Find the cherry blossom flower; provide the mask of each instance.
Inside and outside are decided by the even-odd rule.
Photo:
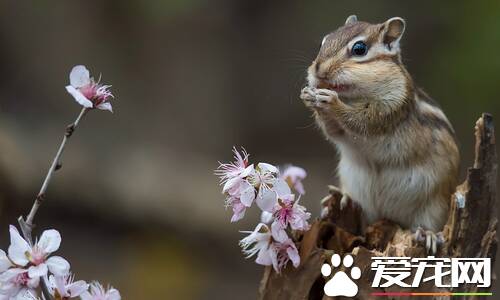
[[[251,166],[253,170],[253,165],[249,165],[248,157],[250,157],[243,147],[240,154],[236,148],[237,147],[233,147],[234,157],[235,161],[230,163],[219,163],[219,166],[215,172],[215,174],[221,178],[221,183],[225,183],[228,181],[237,177],[244,177],[248,176],[248,174],[241,176],[243,172],[244,173],[248,173],[247,168]]]
[[[246,179],[240,177],[236,177],[227,181],[223,188],[223,193],[227,194],[231,197],[240,199],[241,203],[247,207],[251,206],[256,196],[255,187],[249,183]],[[244,176],[247,173],[243,173]]]
[[[77,65],[71,70],[69,78],[70,80],[70,85],[66,86],[67,92],[72,95],[79,104],[86,108],[95,108],[112,112],[112,107],[109,100],[114,97],[109,89],[111,85],[103,85],[91,78],[88,69],[82,65]]]
[[[30,299],[25,296],[31,294],[35,294],[35,290],[39,285],[40,277],[30,277],[27,269],[15,268],[11,268],[0,274],[0,300],[21,299]]]
[[[214,173],[220,177],[223,192],[226,196],[226,207],[232,207],[233,213],[231,223],[240,220],[244,217],[247,208],[251,207],[254,201],[261,210],[261,221],[252,232],[244,231],[249,234],[239,242],[247,258],[256,256],[255,262],[260,265],[273,266],[274,270],[278,273],[286,266],[289,261],[296,267],[301,263],[297,248],[293,240],[288,235],[289,230],[305,230],[309,228],[308,220],[311,216],[303,206],[299,205],[299,201],[292,192],[292,188],[300,194],[305,193],[302,181],[306,176],[306,172],[302,168],[291,166],[284,169],[282,173],[273,165],[266,163],[250,164],[246,151],[239,152],[233,148],[235,162],[225,164],[220,163],[219,168]]]
[[[98,282],[94,282],[90,284],[90,291],[86,291],[81,294],[80,296],[81,300],[121,300],[121,296],[118,290],[117,290],[112,287],[108,287],[108,289],[106,289]]]
[[[240,245],[243,249],[243,253],[249,258],[257,254],[256,263],[263,265],[272,265],[271,256],[272,248],[270,247],[272,244],[272,237],[271,232],[267,226],[263,223],[259,223],[256,227],[253,232],[243,231],[243,233],[249,233],[249,235],[240,241]]]
[[[233,211],[233,215],[231,219],[231,222],[236,222],[240,220],[244,217],[246,210],[247,206],[246,206],[241,202],[239,198],[235,198],[231,197],[227,199],[226,204],[227,207],[231,207]]]
[[[302,168],[296,166],[290,165],[285,167],[285,168],[281,173],[281,177],[292,187],[300,194],[304,196],[305,192],[302,182],[302,181],[307,175],[306,171]]]
[[[255,172],[253,164],[249,165],[248,156],[244,148],[240,154],[234,146],[233,150],[235,162],[229,163],[221,163],[216,171],[215,169],[215,174],[219,176],[223,187],[222,192],[227,195],[226,203],[226,207],[232,207],[233,213],[231,220],[231,222],[235,222],[243,218],[245,213],[246,208],[251,206],[256,196],[256,190],[254,186],[250,184],[247,178]]]
[[[34,246],[30,246],[27,241],[22,238],[16,228],[17,227],[10,225],[10,233],[11,243],[8,249],[8,255],[11,261],[16,265],[22,267],[27,267],[29,278],[35,278],[45,276],[48,271],[56,275],[63,275],[69,272],[70,265],[63,257],[56,256],[49,257],[50,254],[58,250],[61,242],[61,237],[58,231],[53,229],[45,230],[42,234],[40,240],[36,242]]]
[[[293,266],[296,268],[300,265],[300,257],[298,251],[294,242],[290,238],[280,243],[275,243],[276,250],[275,252],[276,258],[273,258],[273,266],[275,270],[280,270],[284,268],[289,261],[291,261]]]
[[[259,192],[260,197],[266,192],[270,190],[273,185],[276,181],[278,170],[275,166],[267,163],[258,163],[256,169],[255,167],[255,172],[251,173],[248,180]]]
[[[285,180],[281,178],[277,178],[273,181],[272,188],[268,189],[261,193],[261,195],[257,198],[256,202],[259,207],[262,211],[266,211],[272,213],[274,209],[278,202],[278,198],[283,195],[287,195],[291,194],[291,190],[289,186]]]
[[[88,290],[89,286],[84,280],[74,281],[74,275],[68,274],[60,276],[56,276],[52,275],[48,278],[48,287],[49,291],[53,297],[57,300],[67,300],[67,299],[80,296],[82,293]]]
[[[259,223],[253,232],[244,232],[250,234],[239,242],[247,258],[257,255],[255,263],[267,266],[272,265],[276,272],[280,273],[281,269],[285,267],[288,261],[291,261],[295,268],[300,264],[300,258],[296,247],[292,240],[288,237],[284,231],[276,231],[275,235],[266,224]]]
[[[304,231],[309,229],[309,225],[307,221],[310,218],[311,214],[307,212],[305,207],[299,204],[299,199],[295,200],[295,195],[291,194],[285,195],[279,197],[278,201],[273,210],[273,214],[275,221],[281,228],[285,229],[289,225],[292,230],[300,230]]]

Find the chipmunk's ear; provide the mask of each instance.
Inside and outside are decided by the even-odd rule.
[[[357,16],[355,15],[350,15],[346,20],[345,25],[350,24],[356,22],[357,22]]]
[[[387,46],[389,50],[392,50],[393,48],[398,49],[400,40],[403,35],[405,28],[405,20],[399,17],[395,17],[388,20],[382,25],[381,29],[383,37],[382,38],[383,43]]]

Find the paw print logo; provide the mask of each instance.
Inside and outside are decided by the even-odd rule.
[[[352,255],[346,255],[341,262],[341,256],[335,253],[331,258],[331,266],[328,264],[323,264],[321,271],[324,277],[329,277],[332,273],[332,267],[335,268],[339,267],[342,263],[345,268],[350,268],[350,277],[344,271],[340,271],[336,272],[334,276],[328,280],[324,287],[324,291],[327,296],[340,296],[351,297],[355,296],[358,292],[358,287],[353,280],[358,280],[361,276],[361,270],[357,267],[352,267],[354,261]]]

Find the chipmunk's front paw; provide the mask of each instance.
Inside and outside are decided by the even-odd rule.
[[[417,228],[414,235],[414,239],[418,242],[425,244],[426,249],[428,254],[432,255],[436,255],[438,247],[442,245],[444,242],[444,238],[442,232],[436,233],[432,231],[428,230],[424,230],[424,229],[420,227],[418,228]]]
[[[319,102],[319,105],[329,105],[335,101],[339,100],[337,92],[327,89],[317,89],[315,90],[316,94],[315,94],[317,102]]]
[[[305,105],[313,109],[325,109],[330,108],[332,103],[337,100],[338,100],[338,96],[336,92],[332,90],[326,89],[318,89],[307,86],[307,87],[303,88],[301,92],[300,98],[304,101]]]
[[[306,106],[310,108],[314,108],[315,107],[316,99],[315,92],[314,88],[312,88],[308,86],[305,86],[301,91],[300,97],[303,101]]]

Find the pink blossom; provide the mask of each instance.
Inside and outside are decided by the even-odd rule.
[[[79,104],[87,108],[95,108],[112,112],[112,107],[109,100],[114,97],[109,89],[111,85],[103,85],[91,78],[88,69],[82,65],[77,65],[71,70],[69,78],[70,78],[70,85],[66,86],[67,92],[72,95]]]
[[[242,178],[236,177],[235,180],[230,180],[226,182],[227,188],[226,185],[222,191],[228,195],[226,202],[226,207],[231,207],[233,211],[233,215],[230,222],[235,222],[240,220],[244,217],[246,208],[251,206],[255,198],[256,193],[255,188],[244,179]],[[232,185],[228,185],[229,182]]]
[[[279,198],[277,203],[274,208],[273,213],[274,218],[276,223],[284,229],[289,225],[292,230],[300,230],[304,231],[309,229],[309,225],[307,221],[311,216],[311,214],[307,212],[304,206],[299,205],[299,199],[295,200],[295,196],[292,194],[284,195]]]
[[[307,175],[306,171],[302,168],[296,166],[290,165],[289,165],[282,171],[281,176],[282,178],[286,180],[288,184],[292,187],[300,194],[305,194],[305,191],[303,186],[302,181]]]
[[[231,207],[233,211],[233,215],[231,219],[231,222],[236,222],[240,220],[244,217],[247,206],[246,206],[241,202],[239,198],[233,198],[231,197],[227,199],[226,203],[226,207]]]
[[[239,242],[247,258],[257,255],[255,263],[268,266],[272,265],[275,271],[278,273],[285,267],[288,261],[292,261],[293,267],[298,267],[300,263],[300,259],[297,248],[292,240],[287,235],[285,231],[281,230],[276,231],[272,230],[265,224],[259,223],[253,232],[244,232],[250,234]]]
[[[219,163],[219,166],[215,172],[216,175],[220,177],[221,183],[225,183],[230,180],[235,178],[248,176],[250,174],[244,174],[250,172],[251,169],[246,170],[250,166],[248,158],[249,156],[243,147],[240,154],[236,148],[237,147],[233,147],[234,159],[236,161],[229,163]],[[244,176],[240,176],[243,174]]]
[[[223,187],[222,192],[227,195],[226,203],[226,207],[232,207],[233,211],[231,222],[235,222],[243,218],[246,208],[251,206],[256,196],[256,188],[246,179],[254,174],[254,166],[249,164],[248,159],[248,155],[243,148],[240,154],[235,147],[233,149],[234,157],[235,161],[231,163],[221,163],[215,173],[215,174],[219,176]]]
[[[29,276],[27,269],[15,268],[11,268],[0,274],[0,299],[15,299],[22,298],[24,295],[35,294],[35,290],[39,285],[40,277],[33,278]]]
[[[300,258],[297,247],[290,238],[280,243],[275,243],[276,250],[275,251],[276,258],[273,258],[273,266],[275,270],[279,273],[278,269],[279,270],[283,269],[290,260],[296,269],[300,264]]]

